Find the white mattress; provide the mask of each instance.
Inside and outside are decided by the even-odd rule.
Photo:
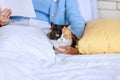
[[[42,31],[37,28],[25,26],[12,25],[8,25],[10,26],[7,26],[0,28],[0,80],[120,80],[120,55],[118,54],[109,54],[89,55],[71,55],[55,54],[54,49],[53,51],[52,46],[51,44],[47,38],[46,35],[43,34]]]

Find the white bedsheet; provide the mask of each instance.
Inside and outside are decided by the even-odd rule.
[[[106,54],[108,55],[104,54],[99,54],[101,55],[84,55],[70,56],[66,56],[62,55],[61,60],[62,61],[58,63],[49,68],[41,69],[43,70],[39,69],[39,71],[37,68],[38,73],[35,73],[36,77],[41,80],[120,80],[120,55]],[[41,75],[43,76],[40,76]]]
[[[109,54],[89,55],[74,55],[76,56],[59,54],[56,55],[53,50],[51,44],[48,40],[46,36],[37,28],[25,26],[10,25],[8,26],[7,26],[0,28],[0,80],[120,80],[120,55],[118,54]],[[47,45],[47,49],[46,47],[45,45]]]

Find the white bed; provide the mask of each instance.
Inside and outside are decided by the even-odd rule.
[[[17,24],[21,24],[21,22],[20,22],[6,26],[0,28],[0,80],[120,80],[120,55],[118,54],[106,54],[88,55],[75,55],[55,54],[51,44],[48,39],[44,33],[47,32],[46,29],[49,25],[42,25],[36,24],[36,20],[35,22],[31,20],[33,24],[27,25],[23,25],[28,22],[22,23],[22,26]],[[87,17],[86,20],[89,20],[89,17]],[[82,2],[82,0],[78,0],[80,1]],[[85,7],[89,7],[91,6],[87,6]],[[83,1],[85,4],[86,2]],[[85,16],[82,17],[86,17],[86,14]],[[88,1],[90,0],[85,0]],[[84,8],[84,3],[83,6]]]
[[[55,54],[55,52],[53,51],[51,43],[49,42],[47,37],[46,36],[39,28],[30,26],[8,25],[1,28],[0,29],[0,80],[120,80],[120,55],[118,54],[108,54],[88,55],[77,55],[73,56],[71,55]],[[47,44],[47,48],[46,46]]]

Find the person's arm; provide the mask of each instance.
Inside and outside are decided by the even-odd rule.
[[[69,24],[71,24],[71,30],[74,35],[76,35],[76,36],[79,40],[82,35],[84,30],[85,22],[83,18],[80,13],[78,4],[78,0],[66,0],[66,18]]]
[[[69,46],[60,46],[58,47],[62,49],[58,49],[57,47],[56,51],[59,53],[64,54],[76,55],[79,54],[78,48],[74,48]],[[65,50],[60,50],[63,49]]]
[[[9,19],[11,15],[11,10],[6,8],[7,9],[1,10],[0,11],[0,27],[7,24],[9,21]]]

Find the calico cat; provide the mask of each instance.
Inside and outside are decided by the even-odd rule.
[[[71,25],[62,25],[54,24],[52,21],[51,23],[51,27],[47,35],[49,39],[50,39],[52,43],[54,48],[59,48],[59,46],[67,46],[76,47],[78,40],[77,38],[70,30]]]

